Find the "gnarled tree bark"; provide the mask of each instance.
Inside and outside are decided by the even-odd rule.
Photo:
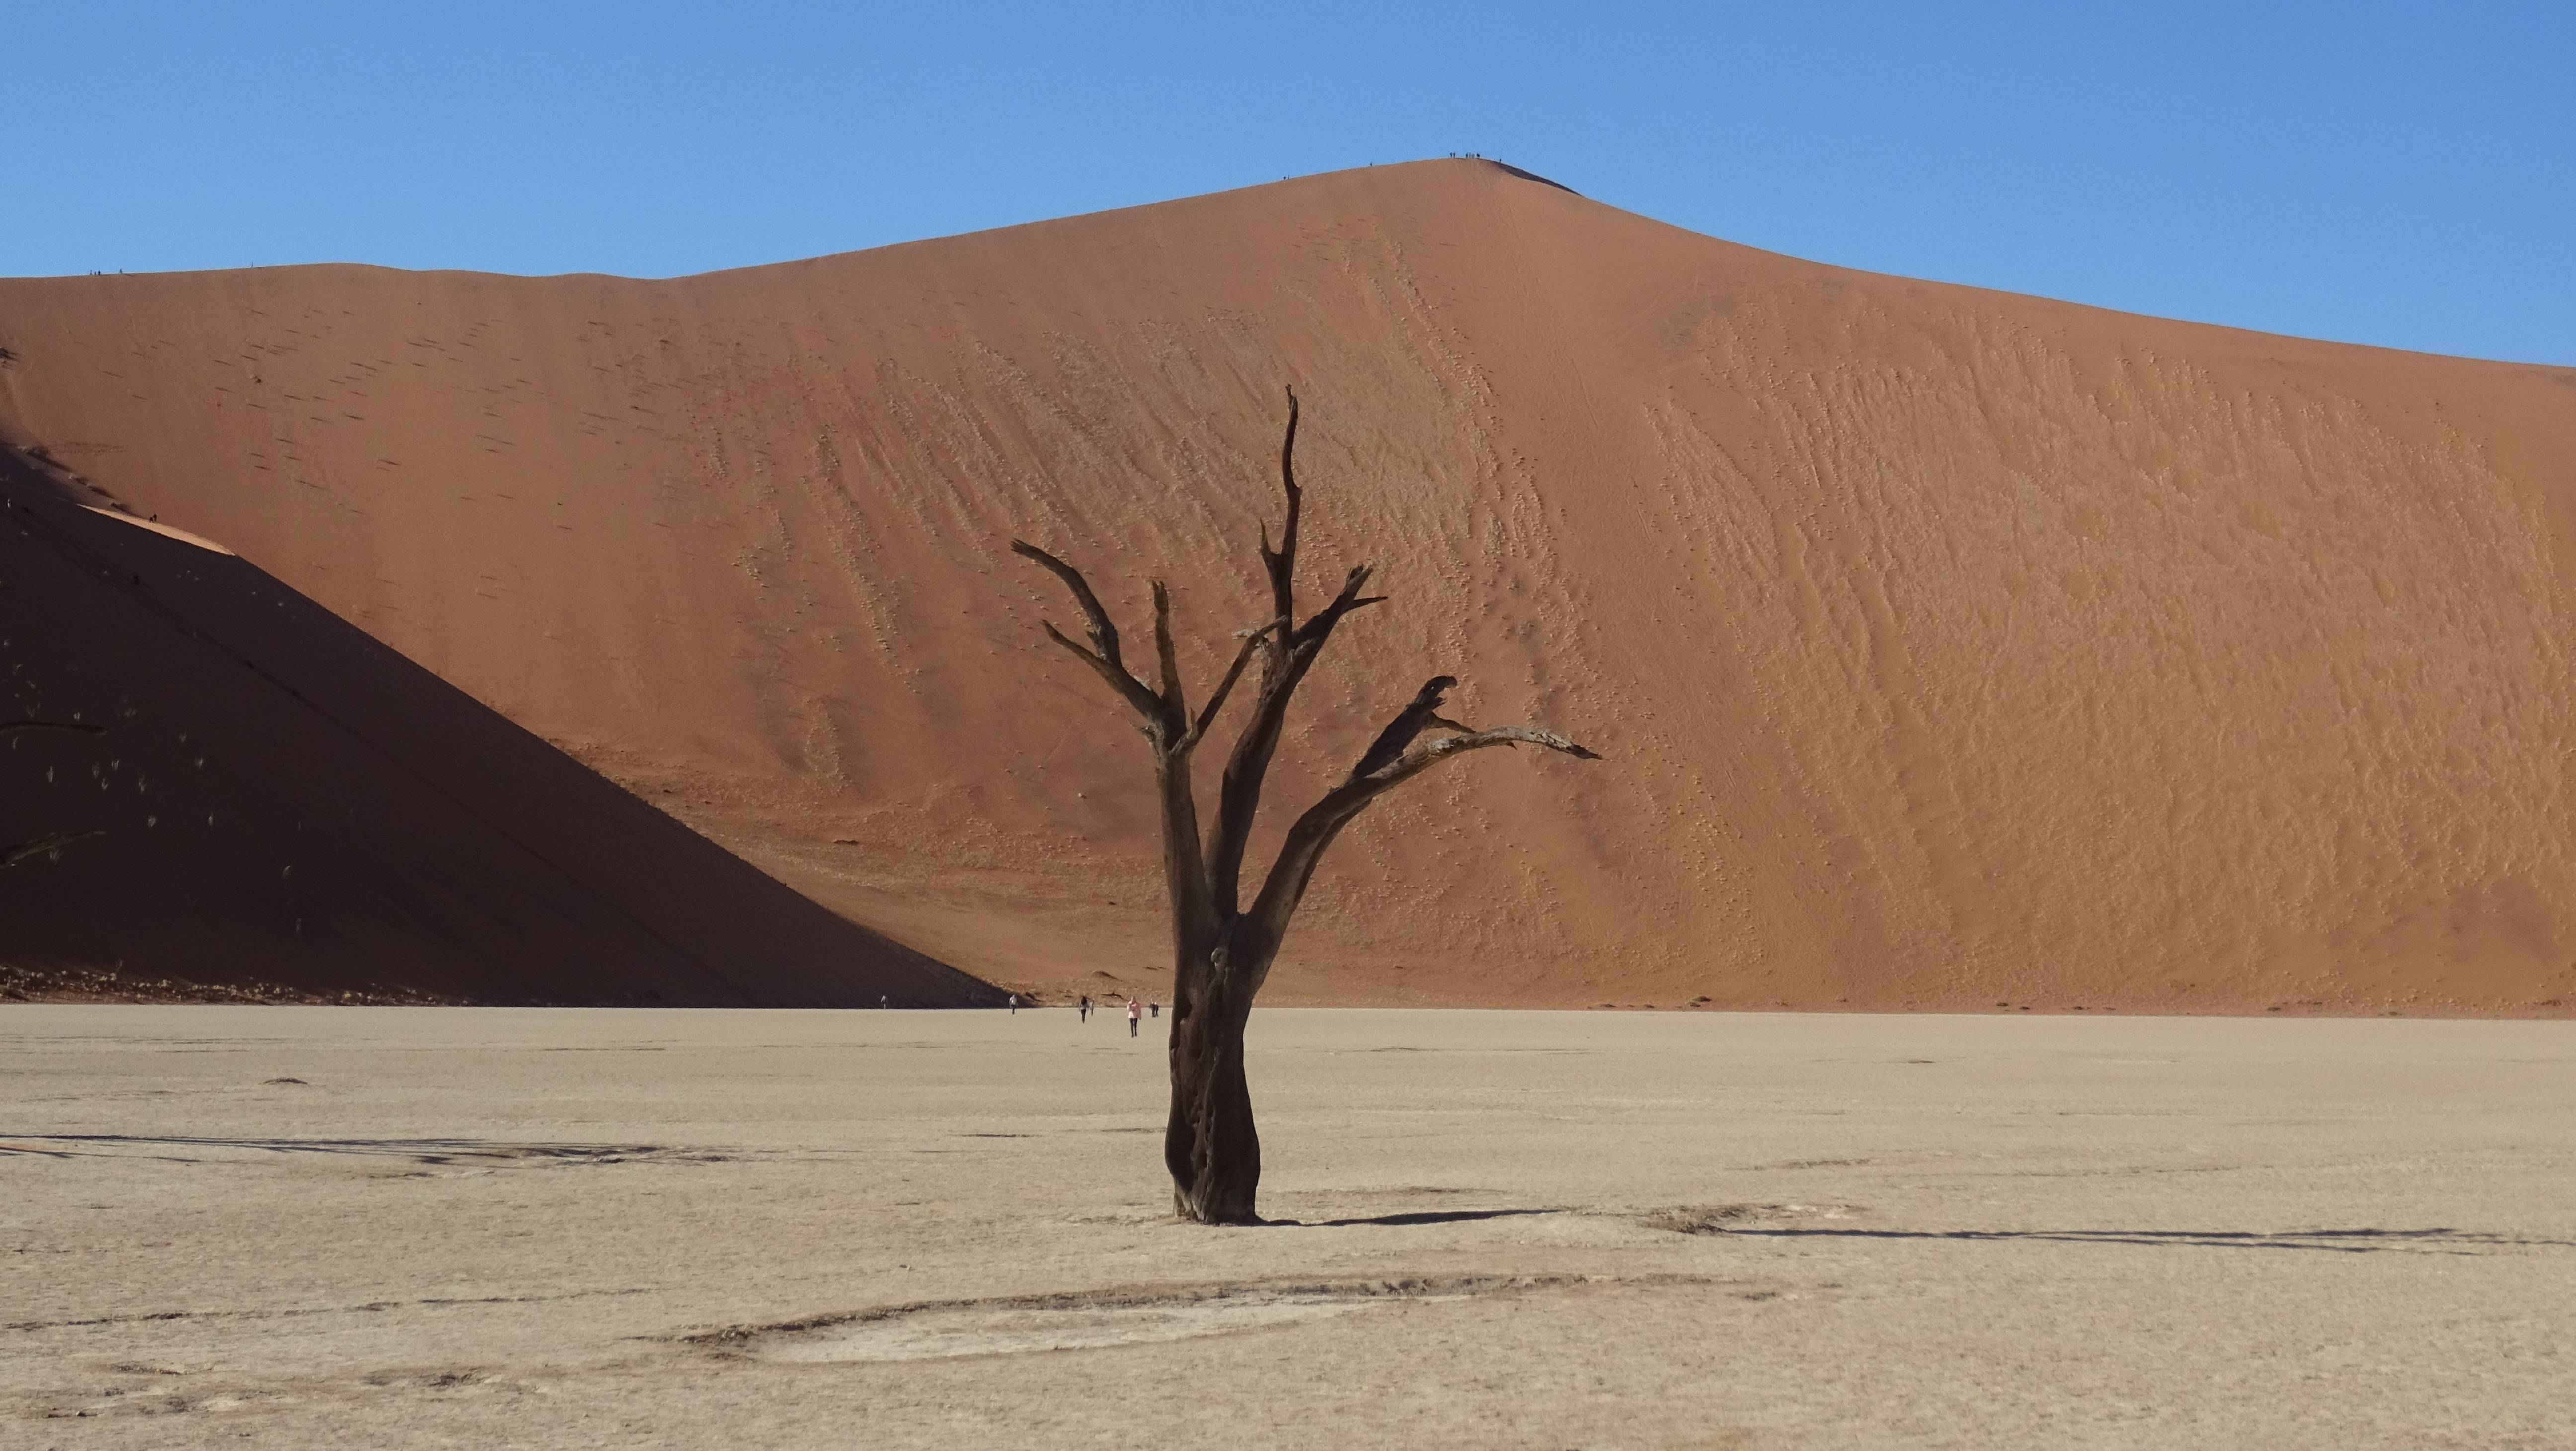
[[[1265,527],[1258,551],[1269,583],[1269,619],[1243,631],[1231,666],[1195,714],[1187,704],[1171,632],[1169,594],[1162,581],[1152,583],[1157,685],[1149,686],[1126,665],[1119,633],[1082,573],[1045,549],[1015,539],[1010,547],[1063,580],[1084,617],[1087,646],[1043,621],[1047,636],[1089,666],[1132,711],[1153,752],[1172,925],[1174,980],[1169,1056],[1172,1096],[1164,1151],[1179,1215],[1206,1224],[1255,1224],[1260,1152],[1244,1065],[1244,1030],[1253,1004],[1320,861],[1338,835],[1380,795],[1449,758],[1488,746],[1530,744],[1586,760],[1598,756],[1560,734],[1518,725],[1476,731],[1438,714],[1453,677],[1434,676],[1382,731],[1348,775],[1297,818],[1248,907],[1241,902],[1242,865],[1291,699],[1343,618],[1386,597],[1363,594],[1371,570],[1354,567],[1328,604],[1300,620],[1294,592],[1303,501],[1293,459],[1300,410],[1292,389],[1279,460],[1286,515],[1275,548]],[[1216,824],[1202,834],[1192,776],[1192,757],[1246,671],[1258,660],[1251,708],[1223,769]]]

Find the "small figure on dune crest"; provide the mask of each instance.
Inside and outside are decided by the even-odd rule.
[[[1293,464],[1299,409],[1292,389],[1279,463],[1286,513],[1276,549],[1265,526],[1259,550],[1270,593],[1267,621],[1237,632],[1241,646],[1206,702],[1193,713],[1187,702],[1171,628],[1169,592],[1160,580],[1151,585],[1158,686],[1149,686],[1124,663],[1120,635],[1083,573],[1045,549],[1015,539],[1010,547],[1063,581],[1085,619],[1087,647],[1042,621],[1047,636],[1090,668],[1133,711],[1150,746],[1158,795],[1175,956],[1175,1024],[1168,1047],[1172,1096],[1164,1150],[1179,1215],[1208,1224],[1254,1224],[1260,1152],[1244,1070],[1245,1021],[1326,849],[1378,796],[1449,758],[1484,747],[1529,744],[1582,760],[1598,756],[1555,732],[1522,725],[1475,730],[1438,714],[1453,677],[1434,676],[1382,731],[1346,777],[1298,817],[1249,905],[1241,897],[1241,875],[1264,785],[1292,697],[1344,617],[1384,599],[1363,594],[1370,568],[1353,568],[1329,604],[1300,620],[1294,595],[1302,495]],[[1260,664],[1252,705],[1223,772],[1217,822],[1202,836],[1191,759],[1255,657]]]

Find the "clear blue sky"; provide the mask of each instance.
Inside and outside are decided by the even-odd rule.
[[[1539,172],[1608,203],[1749,245],[1846,265],[2285,333],[2576,366],[2576,2],[1979,4],[1203,3],[1178,5],[514,3],[120,4],[105,0],[0,0],[5,197],[0,274],[189,269],[348,259],[404,267],[670,275],[841,251],[1379,163],[1471,150]]]

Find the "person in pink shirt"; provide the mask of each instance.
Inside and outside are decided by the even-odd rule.
[[[1140,1012],[1138,1003],[1131,997],[1125,1003],[1126,1018],[1129,1024],[1131,1038],[1138,1036]]]

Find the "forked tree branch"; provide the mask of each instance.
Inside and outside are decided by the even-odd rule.
[[[1085,616],[1093,648],[1088,650],[1062,633],[1050,621],[1040,620],[1046,635],[1090,666],[1145,720],[1149,735],[1157,728],[1166,732],[1161,741],[1177,735],[1180,712],[1176,704],[1167,710],[1163,699],[1137,679],[1122,663],[1119,634],[1081,571],[1041,548],[1016,539],[1011,542],[1012,551],[1039,563],[1067,585]]]
[[[1535,727],[1507,726],[1420,741],[1415,738],[1431,727],[1462,729],[1436,715],[1441,696],[1455,681],[1445,676],[1430,680],[1364,754],[1348,779],[1325,794],[1293,824],[1255,902],[1245,915],[1246,926],[1263,949],[1257,959],[1266,962],[1281,940],[1324,855],[1340,832],[1380,795],[1446,759],[1485,747],[1530,744],[1585,760],[1600,760],[1598,754],[1560,734]]]
[[[1221,913],[1231,914],[1238,906],[1241,865],[1247,851],[1267,771],[1284,728],[1284,720],[1291,699],[1342,617],[1383,597],[1361,597],[1357,592],[1370,572],[1364,567],[1354,570],[1339,597],[1303,626],[1274,633],[1253,709],[1230,755],[1220,786],[1219,817],[1214,838],[1207,852],[1212,892]],[[1283,633],[1290,642],[1283,647],[1279,642]]]
[[[1047,551],[1015,538],[1010,545],[1013,551],[1033,560],[1062,580],[1074,595],[1084,615],[1094,651],[1109,663],[1124,669],[1119,634],[1091,587],[1080,571]]]
[[[1369,574],[1365,567],[1353,570],[1335,601],[1302,625],[1296,620],[1294,583],[1303,499],[1293,460],[1300,407],[1292,388],[1281,448],[1279,473],[1287,510],[1278,546],[1273,549],[1265,525],[1258,550],[1271,586],[1273,618],[1264,643],[1263,666],[1253,709],[1230,755],[1222,777],[1217,823],[1204,853],[1212,898],[1220,917],[1231,918],[1239,902],[1240,877],[1267,771],[1279,740],[1290,699],[1341,617],[1369,602],[1357,593]]]
[[[1384,729],[1351,770],[1350,779],[1361,778],[1398,759],[1423,731],[1435,725],[1465,733],[1472,729],[1446,720],[1437,714],[1445,692],[1458,684],[1455,676],[1435,676],[1419,690],[1416,696]]]
[[[1373,572],[1372,567],[1363,565],[1353,568],[1346,577],[1345,584],[1329,604],[1295,631],[1291,644],[1302,646],[1310,642],[1319,651],[1324,640],[1343,618],[1358,609],[1387,601],[1388,596],[1363,596],[1359,593]]]
[[[1221,786],[1220,810],[1215,839],[1207,850],[1212,892],[1221,912],[1231,915],[1239,901],[1241,868],[1257,813],[1266,772],[1280,736],[1290,700],[1340,622],[1350,613],[1388,599],[1360,594],[1374,571],[1366,564],[1352,568],[1334,599],[1301,625],[1289,626],[1286,616],[1274,623],[1281,631],[1267,659],[1254,710],[1230,757]]]
[[[1266,523],[1262,527],[1260,552],[1271,587],[1274,617],[1284,634],[1294,620],[1294,578],[1302,505],[1302,490],[1295,477],[1293,453],[1300,413],[1293,387],[1286,390],[1289,410],[1280,453],[1280,473],[1287,506],[1279,546],[1275,551],[1271,548]]]

